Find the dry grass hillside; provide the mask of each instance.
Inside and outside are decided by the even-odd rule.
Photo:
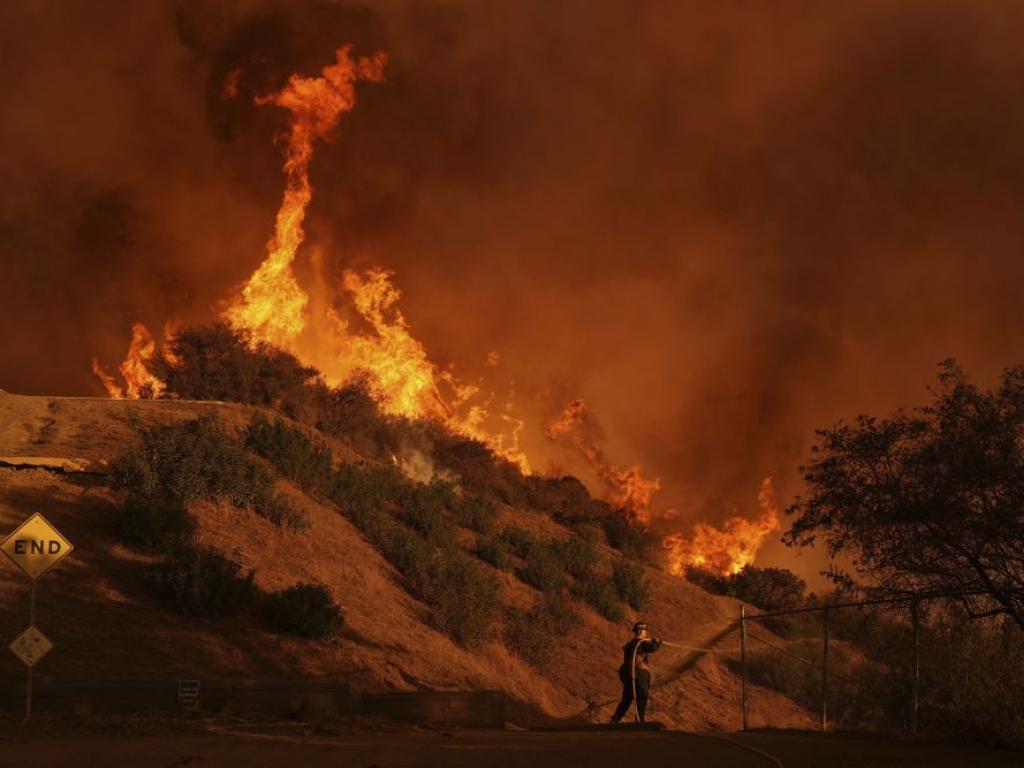
[[[179,422],[213,411],[228,428],[240,429],[250,422],[255,409],[238,404],[178,401],[133,401],[19,396],[0,392],[0,531],[7,532],[32,512],[41,512],[76,545],[72,556],[40,582],[37,623],[57,645],[39,667],[40,675],[74,677],[302,678],[347,681],[360,690],[502,689],[527,710],[558,718],[607,719],[620,691],[615,669],[636,612],[630,611],[621,623],[609,622],[581,603],[583,625],[564,636],[550,637],[553,663],[542,671],[506,650],[500,635],[471,651],[429,626],[425,606],[402,587],[399,573],[330,502],[310,496],[278,476],[277,487],[308,520],[308,530],[288,530],[224,500],[191,503],[199,539],[254,573],[256,586],[270,592],[302,582],[323,583],[343,610],[345,621],[340,637],[330,641],[305,640],[271,632],[247,616],[185,618],[151,595],[147,578],[162,556],[121,543],[109,522],[120,500],[106,483],[110,465],[132,445],[139,427]],[[654,718],[687,729],[738,728],[739,681],[727,654],[704,654],[666,647],[654,658]],[[645,565],[651,598],[644,615],[659,636],[677,643],[732,652],[739,646],[734,624],[740,604]],[[6,643],[25,627],[28,613],[28,581],[6,559],[0,566],[0,635]],[[809,715],[777,692],[753,690],[752,723],[781,727],[807,724]],[[569,535],[546,513],[505,507],[500,520],[546,535]],[[540,594],[511,573],[498,571],[503,603],[528,608]],[[23,673],[13,654],[0,653],[0,677],[11,679]],[[331,441],[336,463],[360,458],[348,447]]]

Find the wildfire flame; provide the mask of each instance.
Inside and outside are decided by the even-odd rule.
[[[224,318],[254,344],[265,342],[291,352],[303,362],[319,370],[328,384],[339,385],[365,374],[384,413],[416,419],[432,419],[457,432],[479,440],[529,474],[530,465],[518,442],[525,422],[515,416],[513,389],[500,408],[494,409],[494,394],[484,396],[479,385],[466,382],[432,362],[398,306],[402,295],[385,269],[345,270],[339,287],[332,292],[322,275],[320,258],[315,249],[311,255],[316,280],[312,297],[296,278],[292,265],[305,238],[303,223],[314,192],[308,175],[316,140],[329,141],[342,116],[356,106],[356,82],[381,83],[388,56],[382,52],[353,59],[350,45],[337,50],[335,63],[324,68],[319,77],[292,76],[281,90],[255,99],[256,104],[282,107],[292,115],[284,143],[285,189],[265,258],[224,311]],[[778,509],[770,477],[764,480],[758,498],[762,513],[756,521],[734,516],[718,528],[699,522],[690,540],[676,533],[664,539],[672,574],[683,574],[688,566],[701,566],[725,574],[737,572],[752,561],[766,536],[780,527]],[[558,417],[544,425],[547,438],[577,449],[607,489],[607,500],[644,525],[651,522],[653,496],[661,489],[660,478],[646,479],[638,465],[623,469],[610,463],[599,443],[600,434],[585,400],[572,400]],[[93,358],[92,369],[112,398],[160,397],[166,386],[152,371],[158,345],[144,325],[135,324],[126,358],[119,368],[123,386]],[[224,85],[224,98],[237,98],[241,70],[233,70]],[[496,370],[502,359],[491,351],[484,362],[487,369]],[[170,365],[179,364],[165,348],[162,357]],[[411,464],[403,470],[423,474],[425,468]],[[177,329],[168,324],[163,333],[168,340]]]
[[[118,368],[125,383],[124,387],[118,384],[113,376],[106,371],[95,357],[91,360],[94,374],[98,377],[112,399],[138,399],[144,397],[158,398],[165,389],[165,384],[151,372],[149,366],[156,353],[156,342],[144,324],[136,323],[132,329],[132,336],[125,359]]]
[[[284,170],[287,179],[284,196],[276,218],[274,238],[268,243],[268,256],[242,289],[241,295],[225,314],[234,327],[249,331],[253,338],[290,349],[305,326],[305,312],[309,297],[295,279],[292,267],[298,248],[304,239],[303,222],[313,192],[308,173],[315,139],[327,140],[343,114],[355,106],[355,81],[382,82],[387,56],[383,52],[353,60],[350,46],[344,46],[336,51],[336,63],[322,69],[322,77],[312,78],[293,74],[282,90],[256,99],[256,104],[272,104],[290,110],[292,119],[286,139]]]
[[[640,467],[636,465],[625,470],[616,468],[609,462],[597,441],[596,429],[587,404],[582,398],[569,403],[560,415],[545,426],[545,433],[549,439],[566,443],[578,451],[608,488],[608,501],[617,507],[626,510],[639,522],[646,524],[650,522],[653,495],[661,488],[659,478],[647,479],[643,477]]]
[[[680,534],[670,534],[661,542],[667,551],[669,570],[673,575],[684,575],[688,567],[700,567],[722,575],[738,574],[744,567],[753,563],[757,553],[767,536],[780,528],[779,509],[771,476],[763,479],[758,495],[758,502],[761,513],[759,517],[753,520],[740,516],[734,516],[725,521],[720,529],[705,523],[697,523],[694,528],[693,537],[688,539]]]

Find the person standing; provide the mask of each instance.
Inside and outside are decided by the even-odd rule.
[[[648,625],[644,622],[637,622],[633,628],[633,637],[623,647],[623,662],[618,671],[623,688],[622,697],[611,719],[612,724],[619,723],[634,700],[634,689],[636,698],[637,717],[640,722],[644,722],[646,708],[650,692],[651,682],[648,655],[660,649],[662,642],[659,638],[651,638]]]

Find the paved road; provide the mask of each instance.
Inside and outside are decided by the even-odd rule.
[[[687,768],[827,768],[1018,768],[1024,764],[1024,753],[965,746],[811,734],[758,734],[728,735],[728,740],[675,732],[553,732],[466,731],[438,732],[397,730],[383,733],[356,732],[339,734],[305,733],[293,728],[278,731],[224,728],[211,732],[158,733],[134,735],[126,732],[53,735],[42,733],[23,734],[0,740],[0,765],[39,768],[136,768],[219,768],[223,767],[256,768],[406,768],[424,766],[444,768],[629,768],[633,766]],[[763,752],[762,756],[742,748],[736,741]]]

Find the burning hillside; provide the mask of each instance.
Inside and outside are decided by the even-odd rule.
[[[365,381],[383,413],[393,416],[434,422],[456,434],[476,439],[529,475],[532,464],[519,443],[526,419],[517,413],[513,390],[498,407],[499,395],[482,381],[470,382],[432,361],[399,307],[401,294],[386,268],[344,269],[339,282],[323,274],[320,260],[313,258],[316,292],[298,281],[293,267],[305,240],[304,221],[314,193],[309,174],[316,142],[329,142],[342,117],[356,107],[356,83],[379,84],[384,81],[387,54],[353,57],[351,45],[337,49],[335,63],[325,67],[317,78],[293,74],[281,90],[253,97],[254,104],[278,106],[290,114],[289,126],[283,137],[285,187],[265,259],[222,311],[223,319],[252,345],[268,345],[287,351],[319,374],[327,386],[336,387],[356,380]],[[614,465],[606,455],[587,402],[576,398],[543,427],[548,441],[575,451],[603,487],[605,500],[641,526],[657,525],[662,519],[652,505],[661,486],[660,478],[647,479],[638,464],[624,469]],[[764,514],[757,522],[734,516],[721,530],[699,523],[691,540],[674,533],[664,539],[672,573],[681,574],[689,563],[732,574],[753,561],[761,544],[780,524],[769,479],[759,498]],[[118,368],[123,385],[94,359],[92,369],[112,398],[160,398],[168,389],[157,373],[156,359],[174,367],[174,324],[164,327],[164,351],[158,354],[156,340],[143,324],[136,323],[125,361]],[[225,99],[241,98],[238,69],[232,70],[222,91]],[[492,351],[482,355],[491,369],[498,367],[500,356]]]

